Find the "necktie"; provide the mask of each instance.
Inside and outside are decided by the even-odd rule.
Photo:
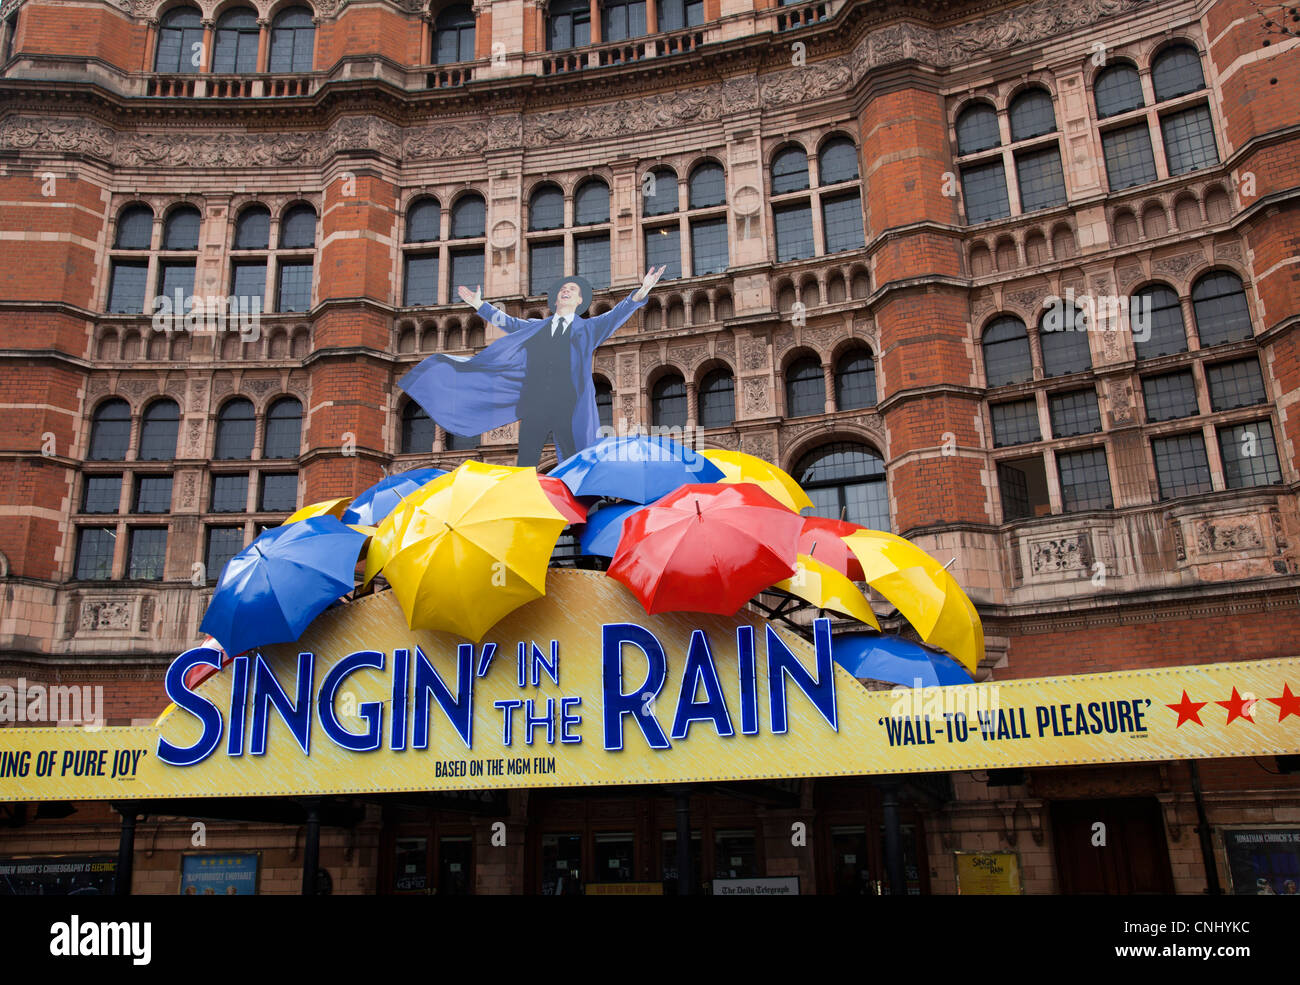
[[[552,338],[559,334],[564,334],[568,327],[569,321],[557,315],[553,321],[552,330]]]

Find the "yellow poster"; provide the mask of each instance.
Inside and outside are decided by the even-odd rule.
[[[735,618],[676,613],[648,616],[624,587],[600,573],[555,569],[548,574],[548,595],[508,615],[478,646],[447,634],[409,629],[389,591],[336,607],[318,618],[295,645],[268,646],[260,656],[239,658],[192,691],[183,685],[187,670],[219,659],[217,651],[196,649],[179,656],[167,674],[173,708],[156,727],[110,727],[101,730],[26,728],[0,730],[0,801],[18,801],[330,794],[685,782],[897,773],[1300,753],[1300,659],[1293,658],[873,693],[832,661],[829,622],[817,621],[813,645],[746,612]]]
[[[1022,885],[1018,854],[1014,852],[959,852],[954,853],[959,895],[1018,895],[1022,893]]]

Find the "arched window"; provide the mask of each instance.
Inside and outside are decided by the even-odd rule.
[[[613,428],[613,397],[612,388],[609,382],[600,376],[593,376],[593,380],[599,423],[600,427]]]
[[[114,249],[147,250],[151,248],[153,216],[152,210],[147,206],[138,204],[127,207],[119,214],[114,245]]]
[[[193,73],[199,71],[201,59],[197,56],[201,53],[204,32],[201,22],[200,10],[189,7],[172,9],[163,17],[159,28],[154,71],[161,73]]]
[[[440,227],[441,219],[439,201],[430,197],[423,197],[412,203],[407,212],[406,242],[411,243],[437,241],[440,237]]]
[[[680,376],[668,375],[658,380],[652,390],[652,424],[657,427],[684,427],[687,422],[686,391],[684,380]]]
[[[602,40],[612,42],[643,36],[647,33],[646,8],[646,0],[602,0]]]
[[[247,8],[238,8],[225,12],[218,21],[215,29],[213,57],[211,70],[215,73],[256,73],[260,31],[255,10]]]
[[[195,282],[200,221],[200,213],[195,207],[183,206],[172,210],[167,217],[164,226],[162,248],[167,251],[192,253],[187,257],[170,256],[160,261],[158,271],[158,288],[156,293],[171,299],[176,297],[187,298],[193,294]]]
[[[984,331],[982,341],[988,387],[994,387],[1031,380],[1033,376],[1031,355],[1026,327],[1020,319],[1013,316],[1003,316],[994,320]]]
[[[1045,377],[1053,377],[1084,371],[1092,367],[1091,356],[1087,333],[1089,329],[1085,313],[1074,306],[1062,304],[1047,309],[1039,320],[1039,336]]]
[[[977,103],[964,109],[958,116],[956,122],[956,133],[959,156],[974,153],[995,147],[1001,143],[997,115],[993,107],[985,103]]]
[[[214,459],[250,459],[252,454],[255,432],[255,421],[253,404],[249,400],[242,398],[236,398],[226,403],[218,413],[217,430],[214,453]]]
[[[173,209],[165,221],[162,250],[191,251],[198,249],[198,244],[201,216],[197,208],[184,206]]]
[[[276,400],[270,407],[267,414],[263,457],[268,459],[281,458],[297,458],[300,452],[302,411],[301,403],[296,399],[289,396]]]
[[[550,12],[548,28],[548,50],[558,51],[590,44],[590,5],[587,0],[555,0],[550,5]]]
[[[469,194],[459,197],[452,207],[451,238],[471,238],[485,236],[486,209],[484,199],[478,194]]]
[[[722,205],[726,203],[725,173],[721,165],[715,162],[704,162],[693,169],[688,180],[688,208],[693,209]]]
[[[1152,82],[1156,101],[1160,102],[1203,89],[1205,85],[1200,58],[1194,48],[1186,44],[1176,44],[1165,49],[1156,57],[1152,69]]]
[[[786,416],[791,417],[817,415],[825,412],[825,378],[820,362],[812,357],[804,357],[792,363],[787,369],[785,375],[786,397]]]
[[[564,224],[564,200],[562,190],[554,184],[545,184],[534,190],[529,201],[529,231],[536,231],[562,228]],[[470,235],[483,235],[479,232]]]
[[[584,182],[579,186],[575,194],[575,225],[589,225],[609,222],[610,214],[610,195],[608,185],[597,179],[592,179]]]
[[[1009,117],[1012,142],[1019,141],[1054,132],[1057,128],[1054,116],[1054,108],[1050,94],[1045,89],[1035,88],[1021,93],[1010,104]]]
[[[313,69],[314,27],[311,11],[302,6],[285,11],[275,18],[271,33],[269,71],[273,73],[296,73],[309,72]]]
[[[658,0],[658,27],[661,32],[670,32],[704,24],[704,0]]]
[[[1192,287],[1192,297],[1197,333],[1203,348],[1252,337],[1253,333],[1247,301],[1240,278],[1228,271],[1212,271],[1199,278]]]
[[[841,411],[874,406],[877,402],[874,362],[870,352],[864,349],[853,349],[841,356],[835,365],[836,408]]]
[[[471,8],[466,5],[456,4],[443,9],[437,16],[434,23],[434,64],[446,64],[475,60],[475,19]]]
[[[92,460],[105,461],[124,461],[129,446],[131,425],[130,408],[126,401],[121,399],[112,399],[100,405],[93,416],[88,458]]]
[[[889,531],[890,525],[887,481],[883,460],[874,450],[867,446],[855,443],[837,442],[818,449],[803,457],[793,471],[793,475],[814,503],[813,515],[856,523],[872,529]]]
[[[237,221],[233,249],[265,249],[269,248],[270,228],[270,212],[264,205],[250,205],[241,212]]]
[[[401,454],[430,453],[435,437],[435,425],[423,408],[413,400],[409,400],[403,408],[401,430]]]
[[[825,141],[819,152],[819,182],[822,186],[857,179],[859,174],[857,149],[851,139],[843,136],[837,136]]]
[[[1105,69],[1097,75],[1094,81],[1094,95],[1098,116],[1103,119],[1143,106],[1144,102],[1139,75],[1135,67],[1126,63],[1117,63]]]
[[[677,176],[671,168],[663,167],[653,169],[642,183],[643,201],[643,216],[655,216],[676,212],[679,206],[678,197]]]
[[[773,195],[809,189],[810,185],[806,153],[801,146],[788,146],[779,151],[773,158],[771,175]]]
[[[307,204],[299,204],[287,210],[281,221],[280,232],[280,248],[292,249],[309,248],[314,247],[317,222],[317,216],[313,207]]]
[[[1176,293],[1167,286],[1156,284],[1144,288],[1133,295],[1130,300],[1129,318],[1138,360],[1187,351],[1187,339],[1180,301]]]
[[[701,382],[699,389],[699,426],[706,428],[730,427],[735,421],[734,380],[731,371],[725,368],[719,368],[707,374]]]
[[[178,406],[173,400],[161,399],[153,402],[146,409],[143,416],[139,455],[139,460],[158,461],[172,460],[175,456],[179,422],[179,413]]]
[[[451,432],[446,432],[446,436],[445,447],[447,451],[463,451],[477,449],[480,445],[481,435],[467,436],[457,435]]]

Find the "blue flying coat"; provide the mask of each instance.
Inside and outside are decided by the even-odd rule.
[[[554,315],[539,319],[514,319],[485,301],[476,311],[485,322],[499,326],[507,333],[471,358],[437,353],[423,360],[398,381],[398,385],[420,405],[438,425],[457,436],[475,436],[519,419],[518,405],[527,371],[527,343],[539,330],[549,330]],[[610,311],[591,318],[575,316],[569,328],[571,377],[577,397],[572,431],[580,449],[597,441],[599,424],[591,367],[594,350],[609,338],[646,300],[636,301],[631,294]]]

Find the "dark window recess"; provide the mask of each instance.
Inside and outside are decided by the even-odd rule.
[[[613,428],[613,397],[611,385],[602,379],[593,378],[599,423],[600,427]]]
[[[991,412],[994,440],[994,447],[1000,447],[1035,442],[1042,439],[1038,419],[1036,401],[1032,399],[992,405]]]
[[[175,454],[179,422],[179,412],[177,404],[170,400],[157,400],[148,406],[143,417],[139,456],[140,460],[153,461],[162,461],[174,459]]]
[[[403,409],[402,424],[401,450],[403,454],[420,453],[427,453],[431,451],[435,433],[435,425],[421,406],[409,400]]]
[[[1138,292],[1131,297],[1129,317],[1137,358],[1141,360],[1187,351],[1187,339],[1179,297],[1170,289],[1162,285],[1153,285]]]
[[[130,408],[126,401],[119,399],[112,399],[100,405],[95,413],[92,424],[89,453],[89,460],[112,461],[124,461],[129,446],[131,430]]]
[[[967,223],[974,224],[1010,216],[1009,202],[1003,162],[999,159],[987,164],[960,168]]]
[[[1101,447],[1083,450],[1057,453],[1057,464],[1061,487],[1063,512],[1076,512],[1114,508],[1105,452]]]
[[[982,343],[988,387],[994,387],[1028,381],[1033,378],[1032,361],[1026,327],[1020,319],[1013,316],[1001,316],[992,322],[983,332]]]
[[[1139,76],[1135,67],[1127,64],[1116,64],[1098,74],[1094,81],[1094,92],[1098,116],[1104,119],[1145,105]]]
[[[439,258],[437,254],[406,254],[404,261],[404,287],[403,306],[425,306],[437,304],[439,265]]]
[[[1109,186],[1112,192],[1155,181],[1157,177],[1148,124],[1144,121],[1134,125],[1103,133],[1102,141]]]
[[[1199,432],[1153,439],[1152,444],[1161,498],[1168,499],[1208,492],[1213,489],[1203,435]]]
[[[1022,212],[1027,213],[1066,204],[1067,199],[1061,164],[1060,151],[1056,145],[1043,149],[1019,154],[1015,157],[1020,191]]]
[[[247,208],[241,213],[237,222],[233,250],[259,249],[267,249],[269,245],[270,221],[270,212],[266,207],[254,205]]]
[[[119,512],[121,495],[122,475],[97,475],[86,477],[83,493],[82,512],[93,514],[114,514]]]
[[[1224,271],[1214,271],[1198,279],[1192,290],[1193,307],[1198,335],[1203,348],[1251,338],[1253,333],[1248,307],[1241,280],[1234,274]]]
[[[575,225],[588,225],[608,222],[610,214],[610,196],[608,186],[597,180],[590,180],[580,186],[575,195]]]
[[[1206,373],[1212,411],[1217,412],[1266,402],[1267,398],[1259,364],[1255,356],[1231,362],[1206,366]]]
[[[808,189],[810,185],[806,152],[801,147],[787,147],[778,152],[773,160],[771,178],[773,196]]]
[[[281,312],[304,312],[310,307],[313,266],[311,261],[306,262],[286,262],[281,264],[277,296],[277,310]]]
[[[248,473],[230,475],[214,475],[212,481],[212,492],[210,508],[211,512],[245,512],[247,507]]]
[[[997,471],[1004,521],[1009,521],[1047,515],[1050,513],[1050,501],[1042,455],[1029,458],[998,462]]]
[[[301,439],[301,403],[293,398],[281,398],[271,405],[267,415],[263,458],[272,459],[296,458],[299,454]]]
[[[891,528],[886,474],[882,458],[870,447],[853,443],[837,442],[816,449],[800,460],[792,474],[813,501],[812,515],[835,519],[842,519],[874,529],[887,531]]]
[[[1012,142],[1017,142],[1056,131],[1053,102],[1050,95],[1042,89],[1034,89],[1021,94],[1010,104],[1009,117]]]
[[[595,235],[576,237],[574,241],[575,247],[576,271],[578,275],[586,278],[596,291],[609,287],[611,280],[610,243],[608,232]]]
[[[167,528],[158,528],[136,527],[130,531],[129,547],[128,578],[142,580],[159,580],[163,578],[166,556]]]
[[[1223,427],[1217,431],[1227,488],[1241,488],[1282,483],[1282,478],[1272,426],[1268,419],[1238,425]]]
[[[173,251],[197,251],[201,222],[201,215],[197,208],[181,207],[173,210],[165,221],[162,249]]]
[[[842,356],[836,365],[835,375],[836,395],[836,409],[842,411],[873,406],[877,403],[874,362],[870,353],[864,350],[854,350]]]
[[[279,15],[273,23],[270,40],[269,71],[273,73],[303,73],[312,71],[314,41],[313,13],[305,8],[293,8]]]
[[[119,216],[113,249],[149,250],[152,242],[153,212],[148,206],[136,205],[124,209]]]
[[[205,557],[206,580],[214,583],[219,577],[227,562],[243,549],[244,529],[241,525],[229,527],[208,527]]]
[[[651,400],[652,408],[652,424],[657,427],[684,427],[687,422],[686,389],[682,377],[668,376],[656,382],[653,388]]]
[[[1199,56],[1194,49],[1186,45],[1176,45],[1165,50],[1155,60],[1152,70],[1152,81],[1156,101],[1161,102],[1204,89],[1204,78]]]
[[[827,254],[862,248],[865,242],[863,232],[860,197],[859,193],[854,192],[832,198],[823,198],[822,204]]]
[[[777,255],[777,261],[784,261],[812,257],[815,253],[810,204],[806,201],[797,204],[773,206]]]
[[[484,283],[485,254],[483,248],[452,251],[450,262],[450,281],[449,288],[453,296],[457,296],[457,290],[462,285],[473,291]]]
[[[786,369],[786,394],[787,398],[786,415],[790,417],[812,416],[825,413],[825,382],[823,370],[819,362],[811,357],[797,360]]]
[[[696,167],[691,173],[688,183],[688,208],[695,209],[722,205],[726,202],[725,173],[720,164],[709,162]]]
[[[254,410],[251,402],[242,398],[238,398],[225,404],[219,413],[214,459],[251,459],[255,430]]]
[[[534,191],[529,201],[529,231],[536,231],[562,228],[564,224],[564,202],[562,190],[556,185],[547,185]]]
[[[449,451],[463,451],[475,449],[479,447],[482,435],[463,436],[455,434],[451,432],[446,432],[445,448]]]
[[[819,185],[825,186],[859,178],[858,156],[856,146],[847,137],[834,137],[825,143],[819,153]]]
[[[545,295],[554,281],[563,275],[564,251],[564,241],[534,241],[529,244],[529,293],[533,295]]]
[[[643,206],[643,215],[648,217],[673,213],[678,210],[679,202],[677,178],[675,172],[665,167],[648,171],[642,182]]]
[[[1039,338],[1044,367],[1044,375],[1049,378],[1084,371],[1092,367],[1086,316],[1080,309],[1061,303],[1047,309],[1039,324]]]
[[[137,476],[133,506],[133,512],[148,514],[164,514],[170,512],[172,499],[172,476]]]
[[[1199,413],[1194,379],[1190,369],[1178,372],[1143,378],[1142,382],[1148,422],[1156,422],[1195,416]]]
[[[261,512],[293,512],[297,507],[298,476],[296,472],[285,474],[262,474],[259,507]]]
[[[1161,116],[1161,127],[1170,176],[1182,174],[1216,165],[1219,161],[1212,122],[1208,106],[1201,105]]]
[[[75,573],[76,580],[105,580],[112,577],[113,558],[116,540],[116,531],[112,528],[83,527],[78,529],[78,549]]]
[[[666,267],[664,277],[669,280],[681,277],[681,254],[680,231],[677,226],[650,228],[644,231],[647,265],[651,267],[662,265]]]
[[[700,276],[725,271],[729,263],[728,250],[727,221],[724,216],[715,219],[693,220],[690,225],[692,254],[693,275]]]
[[[439,203],[436,199],[425,197],[411,204],[407,214],[406,242],[411,243],[437,241],[440,237],[441,211]]]
[[[729,370],[721,369],[714,371],[705,377],[700,386],[699,395],[699,426],[706,428],[730,427],[734,421],[734,380]]]
[[[280,247],[287,249],[305,249],[314,247],[317,221],[315,210],[309,205],[304,204],[288,209],[281,222],[280,235]]]
[[[959,156],[974,153],[1000,145],[999,129],[996,111],[989,105],[981,103],[966,108],[958,117],[956,123],[956,132]]]
[[[451,228],[450,234],[452,239],[481,237],[485,235],[486,209],[485,201],[480,195],[463,195],[452,207]]]
[[[1053,437],[1062,438],[1088,433],[1100,432],[1101,424],[1096,393],[1092,388],[1064,393],[1054,394],[1049,397],[1049,407]]]
[[[148,275],[148,262],[126,261],[113,261],[110,278],[108,313],[140,314],[144,312],[144,300]]]

